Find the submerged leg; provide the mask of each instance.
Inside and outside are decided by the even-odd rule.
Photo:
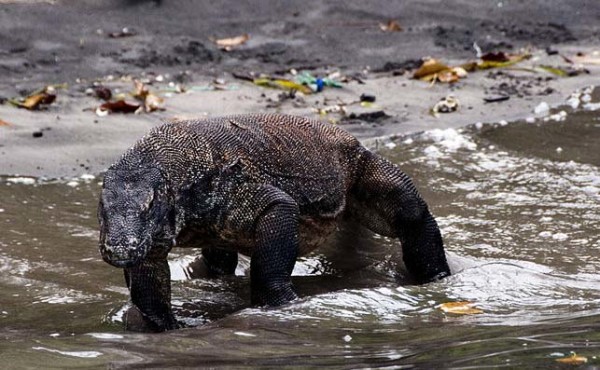
[[[145,320],[149,330],[158,332],[168,330],[176,329],[178,325],[172,312],[171,307],[171,293],[170,270],[166,259],[160,259],[158,260],[144,260],[138,265],[124,270],[126,283],[130,291],[132,302],[139,310]]]
[[[238,262],[238,252],[219,248],[202,248],[202,255],[210,275],[216,276],[221,275],[234,275]]]
[[[281,305],[297,298],[291,283],[291,276],[298,252],[298,218],[299,212],[297,204],[290,196],[281,191],[269,187],[264,189],[257,196],[265,206],[263,211],[257,216],[254,236],[255,244],[251,259],[251,276],[252,304],[274,306]]]
[[[388,161],[370,152],[364,152],[362,167],[362,173],[352,191],[351,196],[350,212],[354,218],[373,231],[386,236],[398,237],[402,245],[403,259],[407,269],[421,284],[451,275],[447,262],[440,230],[427,205],[418,192],[410,178],[397,167]]]

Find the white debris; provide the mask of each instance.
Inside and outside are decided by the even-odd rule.
[[[481,122],[476,122],[475,124],[475,128],[479,130],[483,127],[483,123]]]
[[[537,105],[534,109],[534,113],[538,115],[544,115],[548,113],[549,113],[550,107],[547,102],[541,102],[541,103]]]
[[[560,147],[557,147],[556,150],[557,153],[560,153],[564,150]]]
[[[348,342],[352,341],[352,337],[349,335],[345,335],[342,339],[346,342]]]
[[[74,181],[71,181],[65,184],[68,186],[72,187],[76,187],[80,184],[78,182],[73,180]]]
[[[590,94],[584,94],[583,96],[582,94],[581,101],[585,103],[590,102],[591,102],[592,98]]]
[[[385,146],[385,147],[389,149],[393,149],[398,145],[392,142],[388,142],[390,143],[386,143]]]
[[[535,117],[528,117],[524,120],[528,123],[535,123],[536,120]]]
[[[505,120],[502,120],[497,123],[501,126],[507,126],[508,124],[509,123]]]
[[[405,144],[409,145],[413,143],[415,141],[411,138],[408,138],[404,140],[403,143],[404,144]]]

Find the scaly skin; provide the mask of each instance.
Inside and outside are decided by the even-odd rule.
[[[170,306],[170,280],[166,257],[172,246],[201,247],[210,272],[214,274],[232,274],[235,270],[238,252],[251,256],[252,303],[259,305],[279,306],[296,298],[290,277],[297,257],[315,249],[333,232],[342,216],[352,218],[376,233],[400,239],[406,268],[421,284],[450,275],[438,226],[412,182],[398,167],[363,147],[354,137],[337,127],[300,117],[268,114],[256,114],[169,123],[155,128],[132,147],[106,173],[98,211],[100,224],[100,250],[105,261],[124,269],[133,304],[138,308],[152,329],[158,331],[177,328]]]

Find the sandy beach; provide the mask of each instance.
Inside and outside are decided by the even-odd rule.
[[[567,60],[583,56],[593,60],[600,58],[600,3],[592,1],[521,1],[412,1],[388,3],[363,1],[301,2],[258,1],[251,5],[230,1],[213,4],[196,1],[57,1],[0,1],[0,73],[0,119],[8,124],[0,126],[0,174],[43,177],[68,177],[100,173],[150,128],[167,120],[255,112],[281,112],[317,118],[342,126],[372,147],[381,138],[437,128],[455,128],[479,122],[494,122],[541,117],[555,110],[533,113],[542,102],[561,110],[572,91],[600,83],[600,65],[571,63]],[[432,83],[412,78],[423,57],[433,57],[452,67],[477,59],[477,47],[483,53],[531,54],[529,58],[508,67],[470,72],[455,83]],[[134,79],[142,80],[151,91],[164,100],[164,110],[139,114],[111,114],[100,117],[94,110],[104,102],[89,93],[96,84],[108,87],[114,95],[131,93]],[[279,78],[296,78],[291,72],[307,71],[317,78],[331,76],[341,82],[342,88],[325,87],[322,92],[303,94],[263,87],[236,77],[263,74]],[[48,85],[56,85],[57,100],[44,109],[34,111],[15,107],[7,101]],[[442,97],[453,96],[460,102],[455,112],[433,116],[430,110]],[[214,40],[248,34],[248,41],[225,52],[215,45]],[[395,20],[402,30],[384,30],[390,20]],[[546,67],[571,71],[572,76],[561,76]],[[362,94],[376,97],[374,102],[359,104]],[[502,96],[503,101],[485,102]]]

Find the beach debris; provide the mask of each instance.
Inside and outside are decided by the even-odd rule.
[[[442,63],[436,59],[430,58],[424,60],[420,67],[413,73],[413,78],[418,79],[429,81],[433,79],[435,75],[443,71],[451,69],[450,67]]]
[[[451,95],[450,95],[443,98],[435,104],[431,110],[431,113],[436,117],[441,113],[449,113],[457,111],[459,107],[460,103],[458,99]]]
[[[511,54],[503,52],[490,52],[492,53],[487,53],[481,56],[476,64],[476,69],[482,70],[494,68],[500,68],[510,66],[519,62],[530,58],[532,54],[525,52],[518,54]]]
[[[447,302],[442,304],[438,306],[439,309],[446,313],[461,315],[466,315],[479,314],[483,313],[483,310],[474,307],[474,303],[469,301],[459,301],[455,302]]]
[[[152,112],[158,110],[164,110],[164,99],[158,96],[151,92],[147,85],[142,82],[138,80],[133,80],[134,88],[133,97],[143,103],[144,109],[147,113]]]
[[[347,114],[347,110],[345,104],[334,104],[336,105],[332,105],[321,108],[316,109],[317,113],[318,113],[323,116],[333,113],[342,114],[340,115],[345,116]]]
[[[506,101],[510,99],[510,96],[508,95],[493,95],[491,96],[487,96],[483,98],[486,103],[493,103]]]
[[[247,42],[250,38],[249,34],[244,34],[237,36],[228,38],[216,39],[211,39],[220,49],[225,51],[229,51],[238,46],[242,45]]]
[[[12,124],[8,122],[1,119],[0,120],[0,127],[2,126],[9,127],[7,126],[12,126]]]
[[[35,91],[26,97],[18,99],[9,99],[8,102],[20,108],[31,110],[37,110],[45,108],[56,100],[56,90],[54,86],[47,86],[43,88]]]
[[[347,117],[348,120],[357,120],[369,122],[376,122],[383,119],[390,117],[385,111],[381,110],[376,110],[378,111],[374,111],[359,113],[350,113]]]
[[[104,86],[100,85],[98,86],[94,86],[89,88],[85,90],[86,95],[93,96],[105,101],[109,101],[112,97],[112,91],[108,88]]]
[[[326,77],[322,78],[315,77],[309,71],[304,71],[296,75],[295,80],[299,83],[303,85],[309,86],[313,92],[321,92],[324,87],[329,87],[340,88],[342,87],[341,83],[335,80],[335,77],[339,77],[339,72],[335,72]]]
[[[435,59],[432,58],[424,60],[423,64],[413,73],[413,78],[433,83],[437,81],[444,83],[452,83],[456,82],[460,79],[466,77],[468,74],[466,69],[460,66],[456,67],[451,67]]]
[[[360,95],[360,102],[374,103],[376,100],[376,95],[364,93]]]
[[[43,137],[43,131],[39,130],[41,131],[36,131],[32,133],[32,137],[35,138],[39,138]]]
[[[577,355],[575,352],[571,352],[571,356],[562,358],[555,359],[555,361],[564,364],[575,365],[579,365],[584,364],[588,362],[588,360],[586,357]]]
[[[126,114],[131,113],[139,113],[142,108],[141,104],[125,101],[127,100],[115,100],[117,101],[107,102],[99,106],[95,111],[97,115],[102,117],[107,115],[110,113],[122,113]]]
[[[259,86],[279,89],[286,90],[295,90],[302,93],[306,94],[310,94],[314,91],[310,87],[287,79],[283,79],[267,77],[262,77],[253,79],[253,83]]]
[[[388,20],[388,22],[379,24],[380,29],[384,32],[398,32],[403,31],[403,29],[399,23],[395,20]]]
[[[120,38],[131,37],[137,35],[137,34],[134,30],[127,28],[129,27],[125,27],[120,30],[121,31],[116,32],[108,33],[108,37],[111,38]]]

